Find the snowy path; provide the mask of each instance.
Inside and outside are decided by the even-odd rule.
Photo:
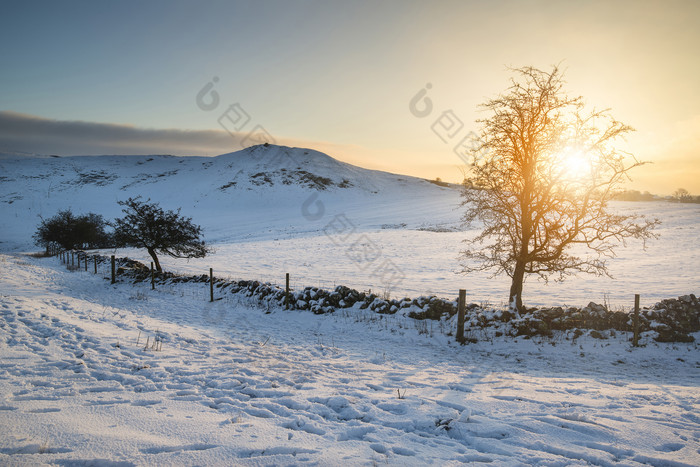
[[[454,346],[434,322],[433,338],[419,332],[413,320],[355,310],[322,316],[264,308],[232,296],[209,304],[201,285],[184,285],[158,290],[121,284],[111,286],[101,277],[83,272],[69,273],[54,260],[0,255],[0,464],[107,465],[455,465],[470,461],[501,465],[700,465],[700,356],[696,344],[656,345],[631,351],[623,336],[603,341],[582,337],[575,343],[561,339],[538,341],[486,340],[464,347]],[[162,351],[144,348],[157,337],[162,340]]]

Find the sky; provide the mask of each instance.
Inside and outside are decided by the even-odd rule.
[[[532,66],[548,71],[558,63],[565,72],[567,94],[583,96],[590,108],[610,108],[611,115],[637,130],[618,146],[650,164],[634,169],[628,188],[666,195],[681,187],[700,195],[700,27],[700,1],[322,1],[190,1],[50,2],[0,1],[0,151],[66,155],[127,154],[221,155],[260,141],[317,149],[344,161],[365,167],[430,178],[461,182],[464,163],[454,149],[464,137],[481,129],[476,120],[485,116],[478,106],[508,88],[513,67]],[[445,117],[453,124],[445,130]]]

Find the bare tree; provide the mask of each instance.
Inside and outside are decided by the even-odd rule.
[[[130,198],[125,201],[119,201],[119,205],[124,206],[125,217],[116,219],[113,224],[115,229],[114,236],[117,246],[129,246],[146,249],[151,257],[158,272],[163,272],[157,254],[161,252],[175,258],[200,258],[206,256],[210,251],[201,239],[201,227],[192,223],[191,218],[180,217],[180,211],[164,211],[158,204],[141,201],[137,198]]]
[[[466,208],[464,220],[468,227],[483,227],[483,231],[474,239],[467,240],[467,248],[463,253],[465,273],[480,270],[494,270],[494,275],[505,273],[512,278],[509,301],[513,310],[522,311],[523,282],[527,274],[535,274],[546,280],[554,274],[557,280],[578,272],[609,275],[604,258],[614,256],[614,247],[629,238],[645,240],[654,237],[653,229],[660,222],[635,215],[625,215],[609,212],[608,204],[619,191],[630,170],[643,164],[629,155],[614,148],[613,143],[633,129],[609,116],[609,110],[587,111],[581,97],[568,97],[563,91],[562,75],[557,66],[547,73],[530,66],[513,70],[516,75],[507,91],[482,105],[491,116],[478,121],[481,125],[480,138],[472,150],[471,178],[464,183],[463,204]],[[585,255],[573,254],[571,248],[577,245],[589,247]]]
[[[677,202],[686,203],[692,202],[693,198],[691,194],[687,190],[683,188],[679,188],[674,192],[673,196],[676,200]]]

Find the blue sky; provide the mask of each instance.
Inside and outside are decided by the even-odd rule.
[[[451,110],[465,124],[460,134],[477,129],[478,105],[508,87],[508,66],[532,65],[544,69],[562,62],[571,94],[581,94],[595,107],[611,107],[613,115],[639,130],[629,141],[630,149],[642,159],[655,161],[654,170],[643,168],[635,179],[636,187],[666,194],[681,186],[699,192],[700,124],[700,61],[696,60],[700,44],[700,2],[684,1],[658,2],[442,1],[428,2],[390,1],[321,2],[292,0],[248,2],[2,2],[0,13],[0,106],[6,120],[22,115],[62,122],[79,121],[95,125],[76,128],[73,140],[66,126],[54,152],[67,154],[156,152],[212,155],[241,149],[235,137],[229,142],[218,120],[228,105],[238,103],[251,118],[241,135],[259,124],[280,143],[314,147],[350,163],[414,175],[459,180],[461,160],[430,128],[441,111]],[[54,140],[55,134],[38,135],[37,124],[0,140],[0,150],[38,152]],[[435,110],[428,118],[417,118],[408,109],[410,99],[428,83]],[[206,112],[196,105],[196,94],[211,81],[221,100],[217,108]],[[121,143],[96,144],[100,136],[115,129]],[[133,141],[118,125],[133,126]],[[19,118],[14,127],[30,120]],[[182,143],[189,134],[192,144]]]

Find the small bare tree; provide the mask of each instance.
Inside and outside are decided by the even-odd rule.
[[[546,280],[553,275],[558,280],[577,272],[609,275],[604,258],[614,256],[614,246],[628,238],[645,240],[654,237],[653,230],[659,221],[635,215],[625,215],[609,212],[608,204],[619,191],[630,170],[643,164],[629,155],[614,148],[612,143],[633,129],[610,117],[608,111],[586,111],[581,97],[569,97],[563,93],[562,74],[556,66],[551,72],[526,67],[514,70],[516,76],[507,92],[483,104],[490,117],[477,121],[482,125],[479,140],[472,149],[471,177],[464,182],[463,205],[467,208],[463,219],[468,227],[483,227],[483,231],[474,239],[467,240],[467,248],[463,253],[465,273],[480,270],[494,270],[494,275],[505,273],[512,278],[508,302],[515,311],[523,310],[522,293],[526,274],[535,274]],[[589,248],[587,255],[572,254],[571,247],[583,245]]]
[[[124,217],[116,219],[113,223],[115,229],[114,236],[117,246],[129,246],[139,248],[145,248],[153,259],[156,271],[163,272],[157,254],[161,252],[175,258],[202,258],[211,251],[200,238],[201,234],[201,227],[193,223],[191,219],[180,216],[180,211],[164,211],[158,204],[141,201],[137,198],[129,198],[128,200],[117,202],[123,207]]]
[[[678,188],[673,194],[674,199],[678,202],[685,203],[691,202],[693,198],[687,190],[683,188]]]

